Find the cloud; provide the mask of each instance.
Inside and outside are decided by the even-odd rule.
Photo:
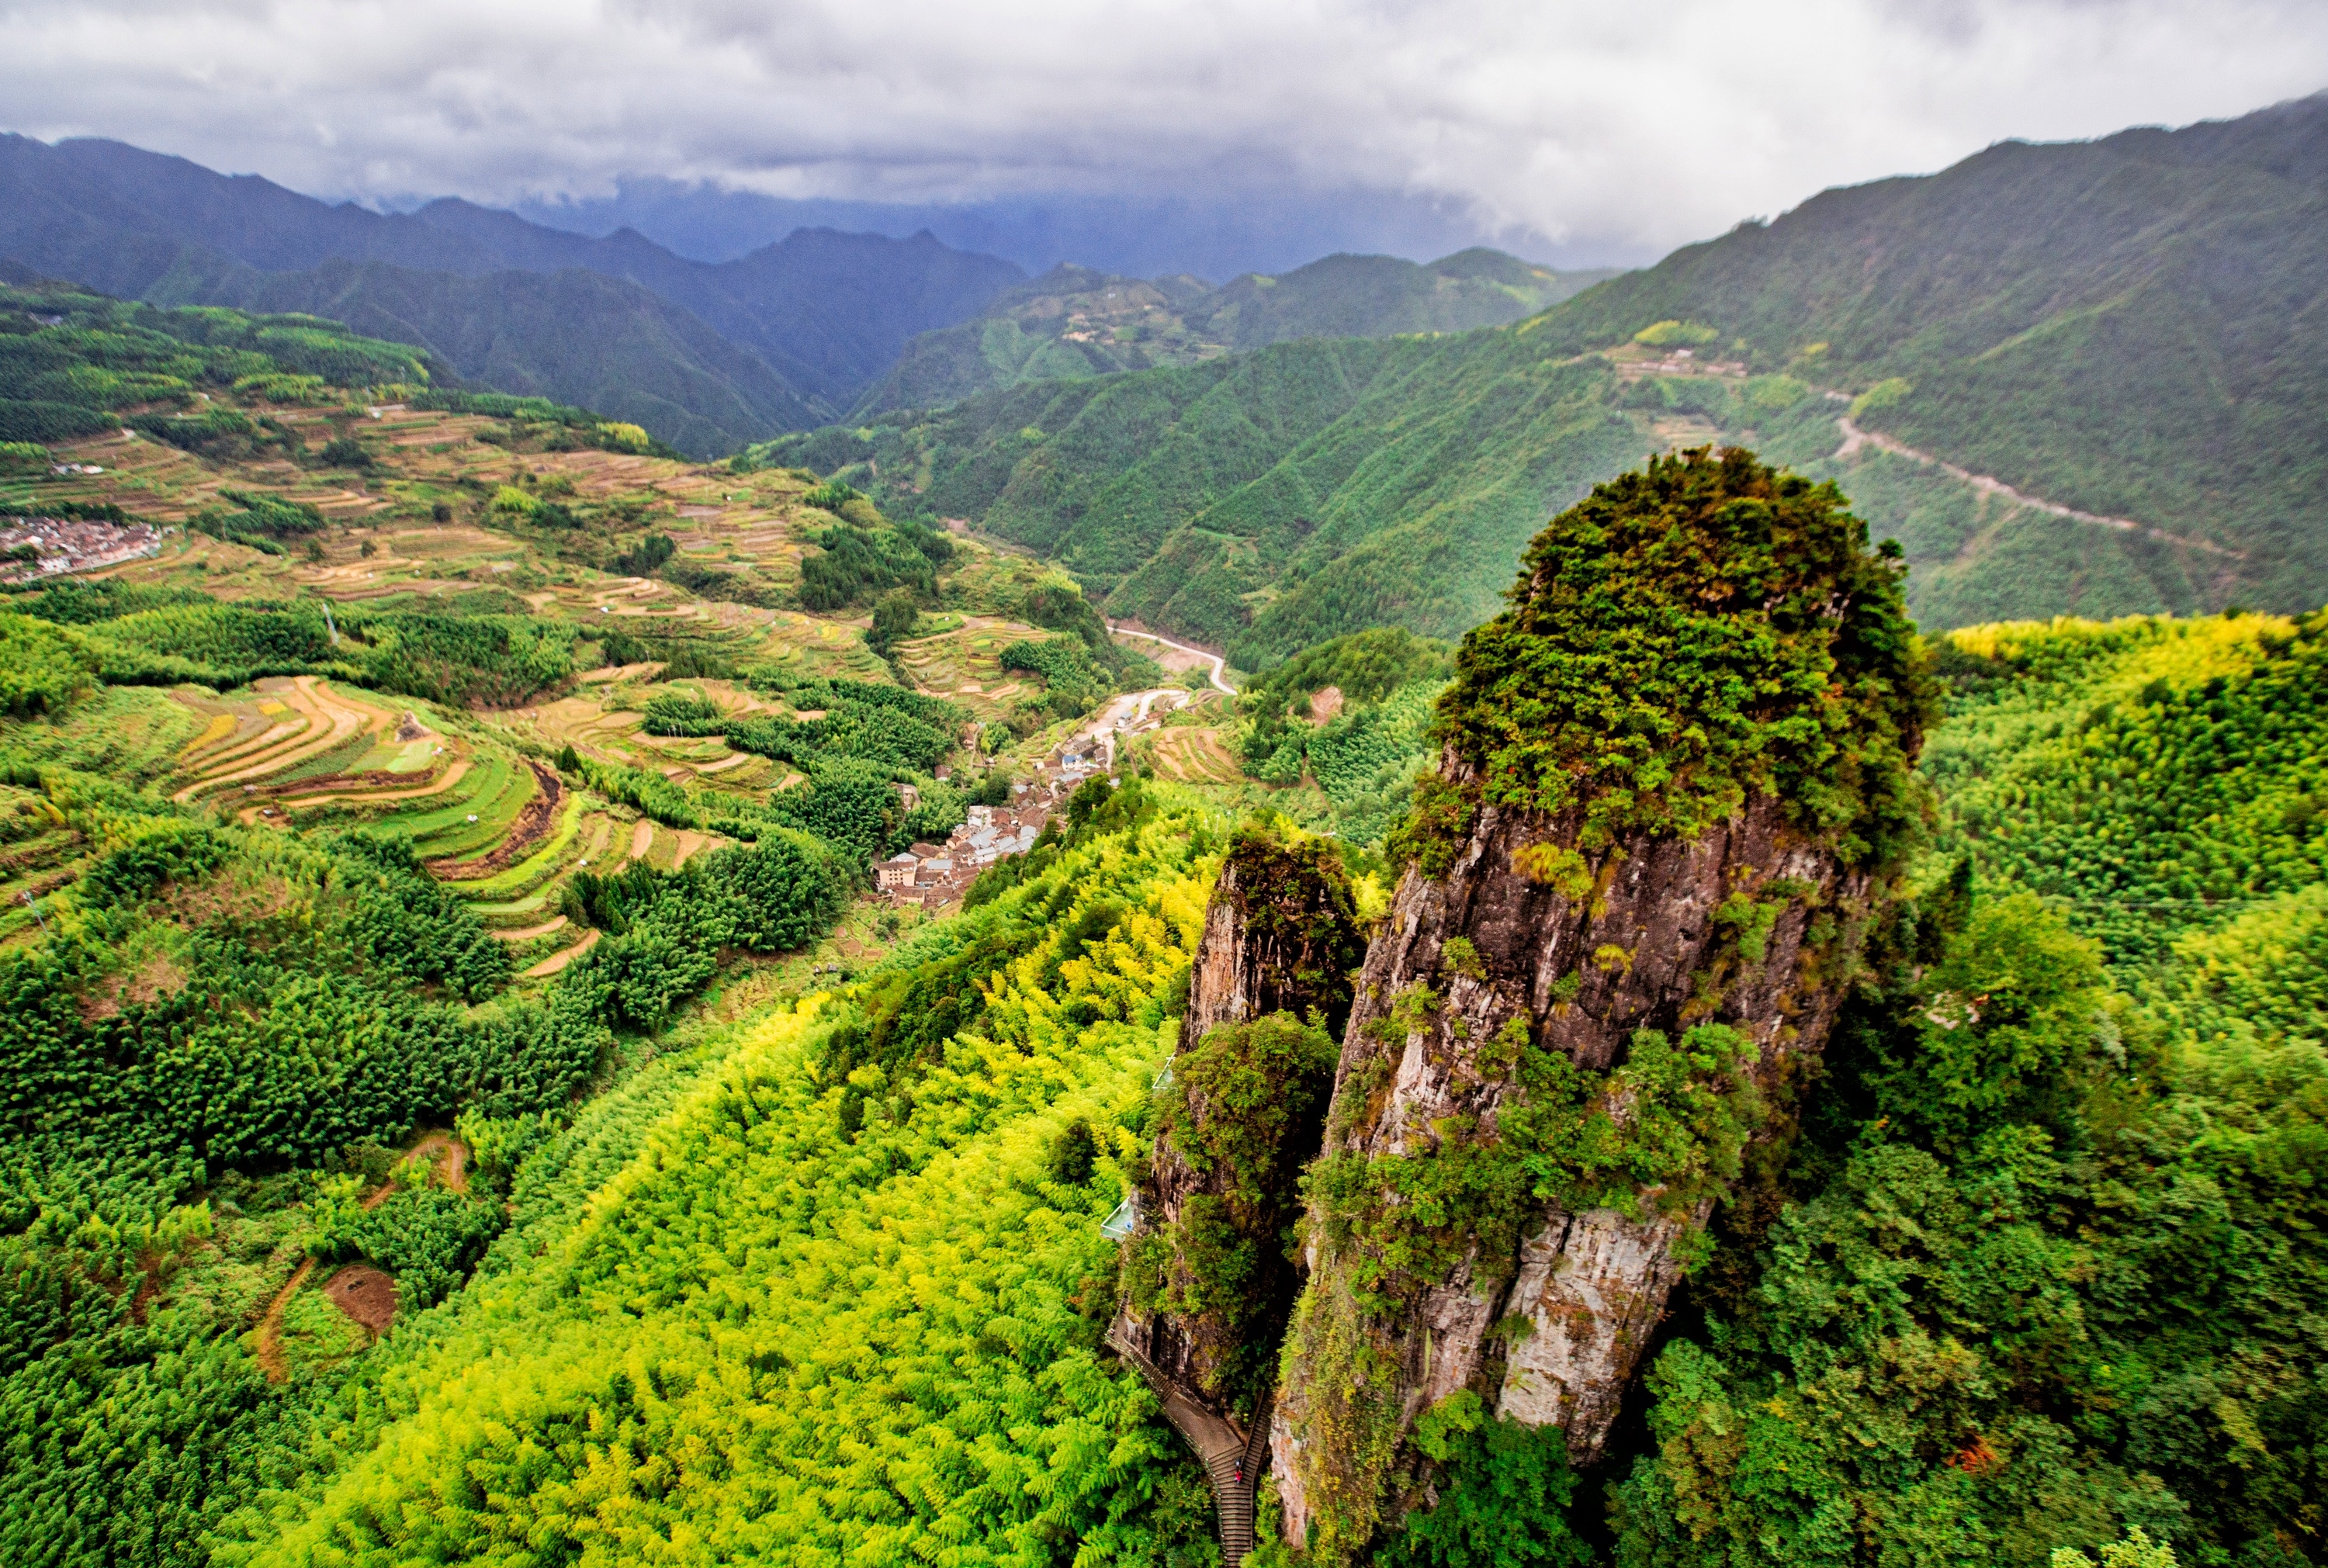
[[[1264,190],[1359,188],[1460,205],[1484,229],[1639,256],[1788,208],[1825,186],[1941,166],[2004,136],[2051,139],[2231,115],[2328,85],[2328,9],[2308,0],[1647,0],[1592,5],[1480,0],[1114,0],[1110,4],[898,0],[0,0],[0,95],[14,128],[35,136],[107,135],[321,194],[373,201],[454,192],[488,202],[608,192],[622,175],[704,181],[775,194],[907,202],[977,200],[1040,192],[1159,198]]]

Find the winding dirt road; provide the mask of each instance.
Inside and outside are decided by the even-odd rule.
[[[1998,495],[2015,504],[2044,513],[2121,531],[2139,532],[2172,545],[2234,560],[2245,560],[2246,553],[2203,540],[2150,526],[2131,519],[2089,512],[2029,494],[1993,476],[1977,474],[1878,432],[1864,430],[1846,414],[1836,419],[1844,441],[1833,456],[1836,459],[1849,458],[1865,446],[1939,470],[1976,491]]]
[[[1225,660],[1219,655],[1150,633],[1129,629],[1111,623],[1107,627],[1112,635],[1137,638],[1150,641],[1205,661],[1209,664],[1211,684],[1220,691],[1234,696],[1236,690],[1225,681]]]

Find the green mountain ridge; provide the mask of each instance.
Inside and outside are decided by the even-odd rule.
[[[850,418],[862,421],[892,410],[942,406],[983,392],[1040,380],[1076,380],[1119,371],[1197,363],[1222,354],[1303,337],[1372,337],[1460,331],[1516,321],[1613,276],[1619,268],[1555,271],[1487,248],[1473,248],[1423,265],[1387,256],[1336,254],[1278,276],[1246,274],[1216,288],[1195,277],[1124,278],[1069,264],[1005,293],[977,320],[919,335],[907,344],[893,369],[859,399]]]
[[[207,253],[183,255],[146,293],[156,304],[222,305],[265,313],[299,313],[342,321],[359,333],[421,346],[460,383],[588,407],[642,426],[686,451],[718,454],[732,451],[766,432],[811,423],[819,411],[761,359],[638,285],[577,268],[544,274],[505,270],[474,277],[418,272],[383,262],[333,260],[304,272],[270,274]]]
[[[1552,347],[1578,352],[1621,342],[1659,320],[1701,321],[1715,328],[1720,351],[1759,371],[1789,371],[1872,397],[1859,417],[1866,426],[2057,502],[2205,539],[2245,552],[2254,568],[2252,586],[2282,608],[2309,604],[2328,580],[2328,419],[2321,377],[2328,349],[2328,95],[2213,125],[2127,131],[2088,144],[2003,143],[1933,177],[1893,179],[1824,193],[1775,221],[1685,249],[1550,313],[1540,329]]]
[[[1593,288],[1517,325],[1432,340],[1304,340],[1229,359],[1062,385],[1039,383],[777,443],[754,457],[845,471],[878,488],[889,511],[962,519],[1075,571],[1109,611],[1229,646],[1237,662],[1258,668],[1325,636],[1384,623],[1450,638],[1492,612],[1521,545],[1543,518],[1649,451],[1724,441],[1754,446],[1816,477],[1834,477],[1911,562],[1910,607],[1928,626],[2035,615],[2190,612],[2237,602],[2300,609],[2328,590],[2328,398],[2319,169],[2328,166],[2328,100],[2313,99],[2226,123],[2054,146],[2004,146],[1934,175],[1828,192],[1767,227],[1752,225]],[[1839,417],[2049,503],[2143,524],[2129,530],[2065,517],[1868,445],[1848,452]]]
[[[123,297],[331,312],[436,350],[495,390],[613,407],[685,446],[711,454],[834,416],[888,365],[913,333],[969,316],[1024,274],[1000,258],[949,249],[925,233],[906,239],[807,229],[725,264],[689,261],[628,230],[594,239],[447,198],[411,213],[381,213],[304,196],[255,176],[225,177],[189,162],[99,139],[38,140],[0,134],[0,255],[26,270]]]

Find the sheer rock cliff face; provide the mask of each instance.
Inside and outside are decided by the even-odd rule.
[[[1408,872],[1364,966],[1344,1042],[1323,1154],[1363,1160],[1430,1154],[1452,1127],[1491,1145],[1498,1113],[1513,1098],[1511,1021],[1523,1019],[1531,1041],[1592,1071],[1619,1066],[1639,1028],[1676,1038],[1695,1023],[1726,1023],[1759,1047],[1750,1075],[1768,1095],[1823,1040],[1839,998],[1819,972],[1834,972],[1855,942],[1870,896],[1869,878],[1845,870],[1826,846],[1789,831],[1779,802],[1758,795],[1732,820],[1693,840],[1641,838],[1570,863],[1562,890],[1515,867],[1515,853],[1538,844],[1575,845],[1575,822],[1487,806],[1441,878]],[[1676,1245],[1706,1220],[1711,1197],[1673,1207],[1648,1192],[1633,1217],[1617,1209],[1536,1204],[1503,1242],[1473,1238],[1441,1276],[1413,1282],[1390,1312],[1328,1322],[1336,1303],[1356,1300],[1369,1258],[1313,1208],[1307,1238],[1311,1278],[1272,1419],[1271,1448],[1288,1540],[1300,1545],[1320,1507],[1366,1519],[1396,1517],[1399,1492],[1428,1486],[1404,1440],[1418,1415],[1454,1391],[1470,1389],[1488,1411],[1533,1424],[1561,1424],[1576,1463],[1599,1459],[1620,1401],[1681,1271]],[[1359,1364],[1376,1368],[1375,1392],[1352,1391],[1348,1340],[1367,1342]],[[1437,1007],[1399,1006],[1427,985]]]
[[[1155,1387],[1167,1417],[1203,1461],[1215,1498],[1224,1561],[1237,1563],[1253,1548],[1254,1490],[1263,1460],[1276,1351],[1298,1283],[1290,1248],[1298,1211],[1298,1173],[1319,1148],[1335,1057],[1327,1028],[1338,1032],[1351,1006],[1350,975],[1364,954],[1346,878],[1332,846],[1315,840],[1289,844],[1264,831],[1239,833],[1217,883],[1195,962],[1172,1083],[1158,1092],[1161,1125],[1140,1189],[1138,1230],[1125,1250],[1123,1300],[1108,1339]]]
[[[1192,1046],[1220,1024],[1243,1022],[1283,1009],[1300,1018],[1315,1008],[1324,1018],[1329,1031],[1338,1038],[1352,1005],[1349,972],[1364,952],[1351,911],[1347,880],[1323,845],[1311,851],[1245,837],[1234,848],[1216,889],[1194,963],[1181,1040]]]
[[[1352,912],[1347,882],[1329,845],[1286,845],[1265,836],[1244,834],[1234,846],[1213,897],[1192,971],[1188,1003],[1179,1038],[1182,1057],[1220,1026],[1244,1024],[1282,1011],[1300,1019],[1316,1013],[1337,1038],[1351,1006],[1350,975],[1366,952]],[[1128,1304],[1114,1327],[1113,1338],[1135,1350],[1204,1408],[1225,1417],[1250,1417],[1253,1403],[1224,1383],[1232,1362],[1254,1360],[1252,1323],[1230,1324],[1220,1312],[1141,1312]],[[1194,1198],[1221,1199],[1240,1175],[1225,1162],[1196,1160],[1169,1133],[1157,1140],[1139,1196],[1141,1232],[1148,1235],[1174,1233]],[[1299,1116],[1277,1152],[1281,1168],[1262,1211],[1240,1216],[1246,1228],[1273,1235],[1296,1217],[1298,1170],[1316,1152],[1323,1124],[1324,1083],[1319,1072],[1311,1107]],[[1266,1348],[1273,1348],[1299,1279],[1281,1245],[1259,1248],[1260,1277],[1247,1282],[1253,1299],[1269,1300]],[[1211,1117],[1229,1113],[1194,1092],[1186,1097],[1191,1132],[1202,1136]],[[1184,1272],[1186,1260],[1174,1259],[1167,1277]]]

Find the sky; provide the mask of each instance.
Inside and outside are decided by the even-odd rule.
[[[1123,0],[1080,5],[1002,0],[0,0],[0,127],[42,137],[103,135],[324,196],[390,205],[448,193],[498,206],[604,198],[624,179],[690,182],[775,196],[926,204],[1044,196],[1250,207],[1281,198],[1430,211],[1546,260],[1635,263],[1845,183],[1939,168],[2002,138],[2059,139],[2229,116],[2328,88],[2328,4],[2314,0],[1641,0],[1591,5],[1477,0]]]

